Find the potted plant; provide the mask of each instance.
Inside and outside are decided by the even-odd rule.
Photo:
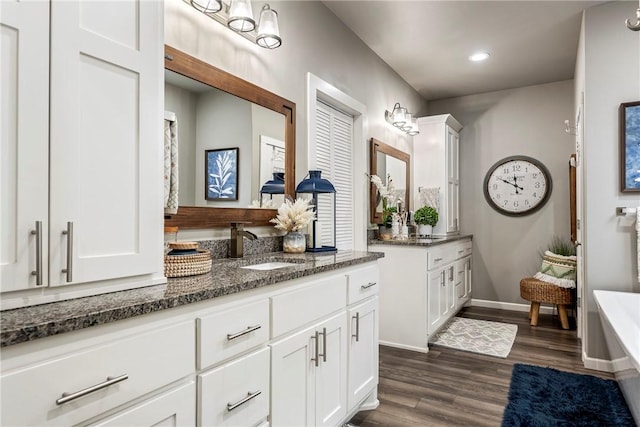
[[[424,206],[415,211],[414,216],[414,221],[418,226],[418,234],[422,236],[431,235],[433,227],[437,224],[438,220],[438,213],[436,209],[430,206]]]
[[[550,283],[563,288],[575,288],[576,270],[576,247],[572,242],[555,235],[551,241],[547,249],[542,256],[542,264],[540,270],[534,277],[539,280]]]

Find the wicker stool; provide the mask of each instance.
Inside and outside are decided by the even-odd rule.
[[[531,302],[529,316],[532,327],[537,325],[540,306],[540,303],[556,304],[558,308],[558,312],[562,329],[569,329],[569,323],[566,309],[567,305],[571,305],[573,301],[573,294],[571,289],[561,287],[533,278],[525,278],[520,281],[520,294],[522,298]]]

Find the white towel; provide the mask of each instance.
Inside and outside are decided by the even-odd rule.
[[[638,275],[638,280],[640,283],[640,205],[636,210],[636,221],[637,243],[637,255]]]

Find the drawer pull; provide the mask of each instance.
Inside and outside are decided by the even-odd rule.
[[[443,260],[443,258],[439,257],[437,258],[436,259],[435,257],[434,262],[439,262]]]
[[[243,330],[243,331],[232,334],[227,334],[227,338],[229,341],[237,338],[257,330],[261,328],[261,325],[258,325],[254,326],[250,326],[246,328],[248,329]]]
[[[315,334],[310,338],[315,340],[315,357],[310,359],[315,362],[315,366],[318,367],[319,365],[319,332],[315,330]]]
[[[254,393],[248,392],[247,396],[239,401],[235,403],[229,403],[227,404],[227,408],[228,412],[233,410],[261,394],[261,391],[257,391]]]
[[[355,333],[355,334],[351,336],[354,337],[356,342],[359,342],[359,329],[360,319],[359,312],[356,312],[355,316],[351,317],[356,320]]]
[[[43,258],[42,231],[42,221],[35,221],[36,229],[31,231],[31,234],[36,236],[36,258],[35,256],[36,264],[36,269],[30,273],[36,277],[36,286],[40,286],[44,283],[42,282],[43,274]]]
[[[465,252],[465,250],[458,250],[458,254],[461,254]]]
[[[99,384],[94,385],[82,390],[72,393],[63,393],[61,398],[56,400],[56,404],[59,405],[66,403],[94,392],[110,386],[128,379],[129,378],[127,374],[125,374],[115,377],[107,377],[106,381]]]
[[[376,282],[370,282],[366,285],[361,285],[361,289],[367,289],[372,287],[376,285],[378,283]]]

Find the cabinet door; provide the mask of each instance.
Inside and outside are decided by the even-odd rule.
[[[4,292],[35,287],[47,284],[47,256],[41,257],[40,276],[31,274],[37,267],[36,250],[36,236],[31,234],[37,221],[41,221],[40,246],[44,251],[48,244],[48,165],[49,79],[48,75],[49,59],[49,3],[45,1],[18,1],[2,0],[0,4],[0,214],[0,291]]]
[[[51,25],[50,206],[50,229],[51,243],[50,286],[162,272],[162,162],[163,2],[124,0],[115,2],[105,1],[54,1],[51,6]],[[68,223],[73,223],[73,233],[62,234]],[[61,272],[70,266],[72,275]]]
[[[317,346],[315,325],[271,345],[271,426],[303,426],[315,424],[314,413],[314,395],[315,385],[314,381],[315,367],[315,358]]]
[[[455,295],[456,307],[460,307],[464,304],[465,300],[466,293],[465,289],[466,275],[466,258],[455,261]]]
[[[345,313],[343,312],[318,325],[317,329],[320,333],[319,343],[320,349],[320,359],[319,364],[315,371],[315,426],[335,426],[346,416],[347,408],[347,325]]]
[[[464,298],[468,300],[471,296],[472,286],[472,258],[473,257],[469,256],[465,258],[465,293]]]
[[[350,309],[348,315],[350,323],[348,365],[348,409],[351,410],[367,396],[370,392],[374,390],[378,382],[378,297],[374,297],[366,302]]]
[[[194,381],[190,381],[188,384],[184,385],[158,396],[149,399],[140,404],[121,412],[114,416],[90,425],[97,427],[115,427],[119,426],[138,427],[157,427],[194,426],[196,418],[195,414],[196,408],[195,402],[196,394]]]
[[[447,165],[447,216],[446,218],[447,232],[457,232],[459,228],[458,220],[459,216],[459,157],[458,153],[459,145],[459,134],[448,126],[446,127]]]
[[[443,320],[443,310],[441,307],[441,300],[446,300],[445,291],[445,272],[444,268],[429,273],[428,286],[428,293],[427,297],[428,301],[428,328],[429,334],[432,334],[441,324]]]

